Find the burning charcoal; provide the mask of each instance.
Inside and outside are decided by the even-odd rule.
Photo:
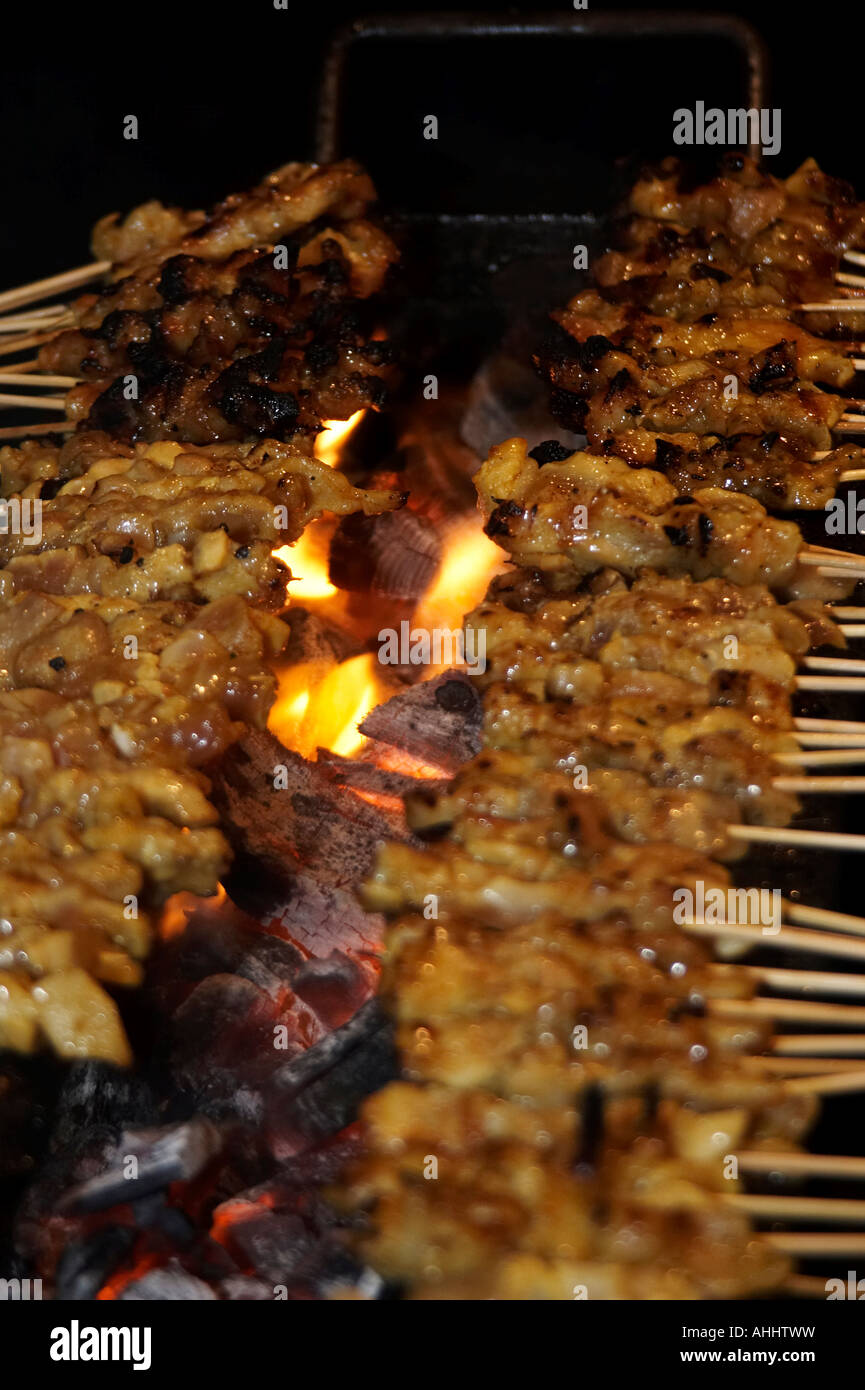
[[[277,1284],[285,1284],[303,1265],[314,1249],[315,1239],[299,1216],[263,1211],[257,1215],[234,1223],[228,1227],[227,1238],[229,1249],[239,1253],[238,1263],[252,1267],[257,1274]]]
[[[318,761],[324,761],[332,768],[342,786],[383,796],[402,799],[417,790],[417,779],[410,775],[377,767],[374,763],[365,762],[360,758],[355,759],[342,757],[327,750],[321,750]],[[438,793],[444,790],[449,779],[425,779],[424,787]],[[406,832],[405,838],[410,838]]]
[[[238,856],[239,868],[230,881],[231,895],[254,912],[266,913],[268,901],[283,893],[299,872],[311,873],[316,880],[352,889],[369,868],[378,841],[389,836],[389,823],[362,799],[346,795],[327,766],[308,762],[285,748],[266,731],[252,731],[230,750],[215,773],[213,793]],[[283,785],[277,790],[273,784],[278,767]]]
[[[227,1301],[272,1301],[274,1297],[274,1290],[273,1286],[255,1278],[243,1275],[237,1275],[220,1281],[219,1292],[222,1298]]]
[[[361,732],[371,738],[392,745],[425,763],[440,767],[447,773],[455,773],[459,767],[480,751],[481,706],[479,697],[468,678],[460,672],[450,672],[398,695],[372,711],[359,727]]]
[[[56,1270],[54,1298],[59,1301],[87,1301],[92,1300],[132,1249],[135,1241],[135,1231],[130,1227],[114,1225],[100,1228],[88,1236],[80,1238],[67,1245],[60,1256]]]
[[[284,1066],[275,1079],[288,1110],[280,1116],[283,1132],[272,1140],[277,1156],[290,1150],[290,1136],[295,1133],[309,1139],[337,1133],[355,1119],[360,1101],[395,1077],[396,1066],[392,1029],[377,1000],[370,1000],[348,1023]]]
[[[236,966],[236,973],[248,979],[275,1000],[292,986],[294,978],[304,965],[303,957],[296,947],[280,937],[261,932],[251,943]]]
[[[337,1029],[347,1022],[368,998],[367,982],[358,965],[340,951],[333,951],[327,958],[307,960],[296,976],[294,984],[295,993],[308,1004],[329,1028]]]
[[[216,1301],[216,1295],[208,1284],[183,1269],[176,1260],[171,1260],[167,1265],[149,1271],[125,1286],[118,1294],[118,1301]]]
[[[137,1075],[100,1061],[89,1061],[72,1064],[58,1098],[51,1144],[52,1151],[60,1154],[72,1143],[77,1142],[82,1132],[99,1130],[116,1135],[124,1126],[150,1124],[156,1117],[156,1103],[148,1083]]]
[[[436,574],[441,559],[441,541],[431,523],[406,507],[402,511],[374,516],[365,516],[359,513],[342,518],[331,542],[329,578],[340,589],[374,594],[392,599],[416,602],[426,591]]]
[[[66,1195],[59,1205],[60,1210],[74,1212],[101,1210],[122,1202],[131,1201],[166,1187],[173,1182],[190,1179],[198,1175],[221,1149],[223,1139],[215,1126],[202,1116],[186,1122],[156,1129],[124,1132],[119,1141],[113,1167],[107,1173],[80,1184]]]
[[[322,620],[320,616],[301,607],[291,607],[286,617],[291,634],[283,650],[281,659],[291,666],[316,662],[339,663],[357,654],[362,650],[361,646],[342,630]]]

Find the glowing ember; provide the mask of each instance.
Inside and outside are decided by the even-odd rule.
[[[359,423],[365,412],[362,408],[345,421],[336,420],[326,421],[323,429],[316,439],[315,446],[315,454],[318,459],[333,467],[338,463],[341,448]]]
[[[188,917],[198,908],[206,907],[212,910],[219,908],[227,899],[226,890],[220,882],[216,893],[208,898],[202,898],[188,892],[183,892],[172,895],[164,905],[159,923],[159,935],[164,941],[182,933],[186,929]]]

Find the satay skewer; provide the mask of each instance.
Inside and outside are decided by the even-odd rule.
[[[112,263],[107,260],[97,260],[74,268],[0,293],[0,311],[37,302],[93,282],[102,277],[111,270]]]

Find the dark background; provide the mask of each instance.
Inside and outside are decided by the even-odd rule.
[[[15,7],[17,30],[7,23],[0,65],[2,200],[0,212],[1,287],[78,264],[87,258],[89,226],[104,211],[127,208],[149,196],[196,206],[246,184],[271,167],[312,154],[315,103],[321,59],[329,38],[340,25],[377,7],[341,3],[297,4],[282,12],[268,0],[243,0],[229,6],[177,0],[73,6],[50,3]],[[671,42],[630,44],[626,49],[521,40],[507,52],[486,40],[379,54],[378,65],[355,74],[347,152],[370,156],[387,203],[470,211],[583,211],[604,197],[603,171],[615,155],[662,152],[669,143],[672,110],[696,98],[742,100],[737,61],[725,44],[683,49]],[[862,133],[861,66],[865,48],[861,10],[848,3],[807,9],[756,0],[734,9],[760,29],[773,61],[772,104],[782,106],[784,141],[777,171],[786,172],[807,153],[861,186]],[[441,112],[441,136],[435,145],[420,138],[422,116]],[[517,6],[508,12],[525,16],[544,9],[573,15],[570,5]],[[139,118],[139,140],[122,139],[123,116]],[[406,3],[392,7],[403,15],[425,7]],[[503,13],[503,6],[478,4],[475,11]],[[590,1],[594,14],[617,8]]]

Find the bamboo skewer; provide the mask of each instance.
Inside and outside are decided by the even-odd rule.
[[[64,387],[69,388],[78,384],[81,379],[73,376],[29,373],[24,373],[17,371],[0,371],[0,385],[14,385],[31,386],[35,388],[44,387]]]
[[[835,691],[851,693],[860,693],[865,691],[865,677],[831,676],[798,676],[795,682],[797,689],[815,691]]]
[[[865,851],[865,835],[828,831],[816,831],[785,827],[768,827],[745,825],[732,825],[727,827],[727,832],[731,838],[756,843],[764,843],[785,844],[802,848],[834,849],[848,851]]]
[[[799,1076],[785,1080],[784,1087],[788,1093],[796,1095],[806,1094],[817,1095],[826,1095],[852,1093],[865,1091],[865,1068],[860,1068],[842,1072]]]
[[[730,1193],[723,1196],[725,1204],[759,1219],[791,1221],[816,1221],[830,1224],[851,1222],[865,1224],[865,1201],[858,1199],[764,1195]],[[865,1243],[865,1233],[861,1238]]]
[[[798,731],[819,733],[824,732],[841,734],[845,733],[865,735],[865,722],[861,721],[826,719],[796,716],[793,723]]]
[[[794,990],[799,989],[817,994],[836,995],[844,994],[853,997],[865,997],[865,974],[846,974],[841,972],[767,967],[737,966],[737,970],[741,971],[764,987],[769,989]]]
[[[707,1001],[706,1009],[710,1016],[725,1018],[763,1019],[814,1024],[833,1023],[840,1027],[860,1027],[865,1024],[865,1007],[860,1006],[768,997],[757,997],[745,1000],[720,998]],[[865,1048],[865,1035],[853,1035],[860,1039]]]
[[[757,947],[788,949],[865,961],[865,942],[845,935],[819,932],[782,924],[778,930],[765,930],[758,926],[749,926],[725,923],[707,923],[703,921],[682,923],[682,929],[693,935],[734,941]]]
[[[57,433],[71,433],[77,428],[73,422],[67,422],[51,423],[25,426],[17,426],[0,428],[0,439],[18,439]]]
[[[55,331],[30,334],[25,334],[18,338],[0,344],[0,357],[11,356],[18,352],[41,346],[50,341],[56,336]]]
[[[865,266],[865,253],[855,250],[846,250],[843,254],[842,258],[847,260],[854,264],[858,265]]]
[[[45,410],[54,410],[65,412],[66,408],[65,398],[60,397],[40,396],[36,395],[30,396],[21,396],[13,394],[6,394],[0,393],[0,406],[9,408],[21,406]]]
[[[799,555],[799,563],[809,566],[823,566],[830,563],[835,568],[860,570],[865,575],[865,557],[848,552],[826,548],[818,549],[811,547],[802,551]]]
[[[757,1238],[783,1253],[804,1258],[813,1258],[821,1256],[865,1256],[865,1233],[861,1232],[838,1234],[806,1233],[766,1233],[760,1232]]]
[[[779,1151],[745,1150],[737,1154],[739,1168],[752,1173],[768,1173],[779,1172],[786,1175],[819,1177],[865,1179],[865,1158],[843,1155],[830,1155]]]
[[[865,735],[859,734],[827,733],[797,733],[793,735],[796,740],[803,748],[822,749],[865,749]]]
[[[776,755],[776,761],[795,766],[841,766],[865,763],[865,747],[860,749],[817,751]]]
[[[786,1034],[777,1036],[770,1045],[775,1056],[786,1056],[800,1054],[808,1056],[821,1055],[825,1056],[837,1053],[858,1057],[865,1056],[865,1035],[840,1033],[834,1034],[812,1033],[814,1034]]]
[[[803,303],[794,307],[803,312],[839,312],[850,311],[865,312],[865,300],[852,298],[840,299],[842,300]]]
[[[865,776],[848,776],[828,775],[825,776],[781,777],[773,779],[773,786],[778,790],[792,793],[815,794],[831,794],[852,795],[865,793]]]
[[[0,310],[11,308],[36,302],[92,282],[104,276],[111,268],[111,261],[102,260],[92,262],[58,274],[0,293]]]
[[[853,934],[865,936],[865,918],[828,909],[818,908],[796,903],[790,900],[782,899],[782,910],[792,923],[811,926],[824,927],[834,930],[846,931]]]
[[[837,283],[843,286],[857,288],[861,288],[865,287],[865,277],[845,272],[838,272],[835,277]]]
[[[743,1055],[738,1058],[738,1064],[748,1071],[790,1078],[808,1076],[840,1076],[845,1073],[862,1074],[863,1065],[860,1059],[830,1057],[778,1056],[774,1057]]]
[[[32,314],[24,315],[14,315],[4,318],[0,318],[0,333],[18,333],[25,330],[34,330],[39,331],[49,328],[54,330],[73,325],[75,321],[72,315],[66,312],[60,313],[48,313],[44,311],[38,311]]]

